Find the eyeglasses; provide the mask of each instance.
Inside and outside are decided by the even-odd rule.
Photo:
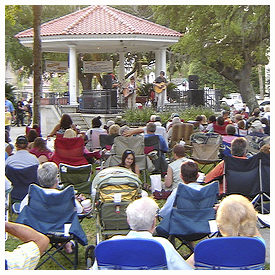
[[[132,150],[126,150],[125,153],[128,154],[133,154],[134,156],[135,152]]]

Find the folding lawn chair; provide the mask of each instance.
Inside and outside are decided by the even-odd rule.
[[[10,195],[11,203],[13,212],[18,214],[19,212],[19,207],[20,203],[26,195],[28,193],[29,185],[32,183],[38,183],[37,174],[38,165],[34,165],[26,168],[22,168],[20,169],[14,168],[8,165],[6,165],[5,170],[5,174],[7,178],[11,181],[13,188]]]
[[[48,193],[48,194],[39,186],[31,184],[29,188],[29,198],[28,205],[25,206],[15,222],[27,225],[48,236],[50,240],[51,246],[40,258],[48,257],[35,268],[37,269],[50,259],[52,259],[57,265],[63,269],[66,268],[54,257],[56,253],[62,254],[74,267],[76,270],[78,262],[78,243],[84,246],[88,243],[87,238],[79,222],[77,214],[75,210],[75,195],[73,186],[69,186],[60,192]],[[74,251],[74,258],[72,261],[62,250],[69,241],[73,240],[75,244]],[[70,224],[70,229],[68,230],[68,234],[65,234],[64,229],[64,224]]]
[[[190,144],[190,137],[193,132],[194,128],[194,125],[190,123],[182,123],[180,124],[176,124],[172,126],[172,132],[170,144],[170,148],[173,148],[174,145],[178,143],[182,140],[184,141],[186,146],[189,146]]]
[[[116,135],[110,135],[102,134],[98,136],[100,137],[99,138],[101,149],[111,150],[111,148],[114,142],[114,138],[118,136]]]
[[[195,248],[194,253],[195,269],[202,269],[204,270],[209,269],[232,270],[259,270],[264,269],[265,259],[265,246],[262,241],[256,238],[248,237],[223,237],[219,238],[216,238],[204,240],[198,243]]]
[[[111,152],[111,154],[104,164],[105,167],[109,167],[118,165],[121,161],[121,160],[123,153],[126,149],[133,150],[135,153],[135,158],[136,162],[141,170],[147,170],[152,171],[152,170],[154,166],[151,161],[149,157],[145,155],[144,150],[144,137],[142,136],[134,136],[128,137],[122,136],[118,136],[114,138],[114,143]]]
[[[61,163],[59,165],[59,173],[60,183],[64,185],[65,188],[69,185],[73,185],[75,190],[79,193],[81,193],[90,194],[92,179],[91,181],[92,170],[92,166],[91,164],[76,166],[72,166],[67,164]]]
[[[60,164],[58,163],[66,163],[66,164],[78,166],[79,165],[84,165],[89,164],[87,160],[84,156],[84,140],[82,137],[66,138],[60,137],[56,137],[54,144],[55,150],[50,160],[54,162],[58,165]]]
[[[234,194],[240,194],[249,198],[252,202],[255,208],[259,208],[260,212],[263,214],[269,213],[270,193],[270,156],[261,152],[247,159],[236,158],[229,156],[225,156],[224,163],[225,161],[224,169],[223,188],[225,195]]]
[[[168,164],[162,151],[160,150],[159,137],[158,135],[152,135],[154,136],[145,137],[144,139],[144,143],[145,147],[144,148],[144,153],[147,155],[151,153],[149,152],[156,152],[156,159],[151,159],[153,164],[155,168],[152,172],[153,173],[159,173],[163,174],[167,172]]]
[[[98,244],[95,249],[95,256],[99,270],[162,270],[167,269],[166,253],[163,247],[160,243],[155,240],[151,239],[139,238],[128,238],[122,239],[107,240]]]
[[[203,172],[206,174],[216,166],[221,160],[219,157],[220,146],[222,145],[222,136],[216,133],[203,133],[199,132],[191,135],[191,144],[192,146],[191,151],[192,153],[190,158],[202,165],[200,168],[200,171],[203,171],[204,167],[206,167],[206,165],[211,165],[208,169],[208,170]]]
[[[217,180],[207,185],[203,186],[200,190],[192,188],[185,184],[179,184],[176,195],[172,211],[164,217],[156,228],[158,235],[169,238],[174,243],[175,238],[180,240],[181,244],[176,248],[177,250],[183,245],[187,246],[191,252],[186,258],[190,256],[193,251],[193,247],[188,242],[199,240],[215,232],[211,232],[209,221],[215,220],[215,211],[213,207],[217,202],[219,191],[219,184]]]

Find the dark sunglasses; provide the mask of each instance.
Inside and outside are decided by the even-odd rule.
[[[132,150],[126,150],[125,153],[128,154],[133,154],[134,156],[135,152]]]

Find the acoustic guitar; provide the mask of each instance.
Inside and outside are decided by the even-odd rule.
[[[162,83],[155,83],[154,86],[154,90],[156,93],[160,93],[166,88],[167,84],[164,82],[160,82]]]
[[[135,93],[133,92],[137,89],[129,88],[124,88],[123,91],[123,95],[126,99],[128,97],[133,93]]]

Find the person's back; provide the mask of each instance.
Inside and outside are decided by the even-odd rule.
[[[175,250],[174,246],[167,240],[161,237],[153,237],[152,235],[154,231],[156,223],[156,213],[158,206],[155,201],[151,198],[147,197],[142,198],[134,201],[128,206],[126,210],[127,216],[127,220],[130,226],[131,230],[126,236],[115,236],[111,239],[128,238],[142,238],[153,239],[159,242],[163,247],[165,251],[168,269],[169,270],[189,270],[193,269],[190,265],[186,263],[179,253]],[[97,264],[96,259],[92,269],[97,269]]]
[[[15,145],[17,150],[17,152],[6,159],[5,163],[6,167],[8,165],[13,168],[20,169],[26,168],[34,165],[38,165],[40,163],[39,162],[36,156],[30,153],[27,149],[28,141],[26,137],[22,135],[17,137]]]
[[[260,120],[255,120],[251,125],[250,129],[249,130],[249,134],[245,136],[247,143],[248,152],[254,154],[258,153],[259,152],[261,147],[266,144],[270,144],[270,136],[264,133],[263,126]]]
[[[88,141],[86,145],[86,148],[90,151],[94,151],[92,150],[97,149],[101,148],[100,144],[99,135],[103,134],[107,134],[107,131],[101,127],[102,124],[100,120],[101,118],[102,117],[98,116],[92,119],[92,128],[90,129],[86,132],[86,136],[88,137]]]

